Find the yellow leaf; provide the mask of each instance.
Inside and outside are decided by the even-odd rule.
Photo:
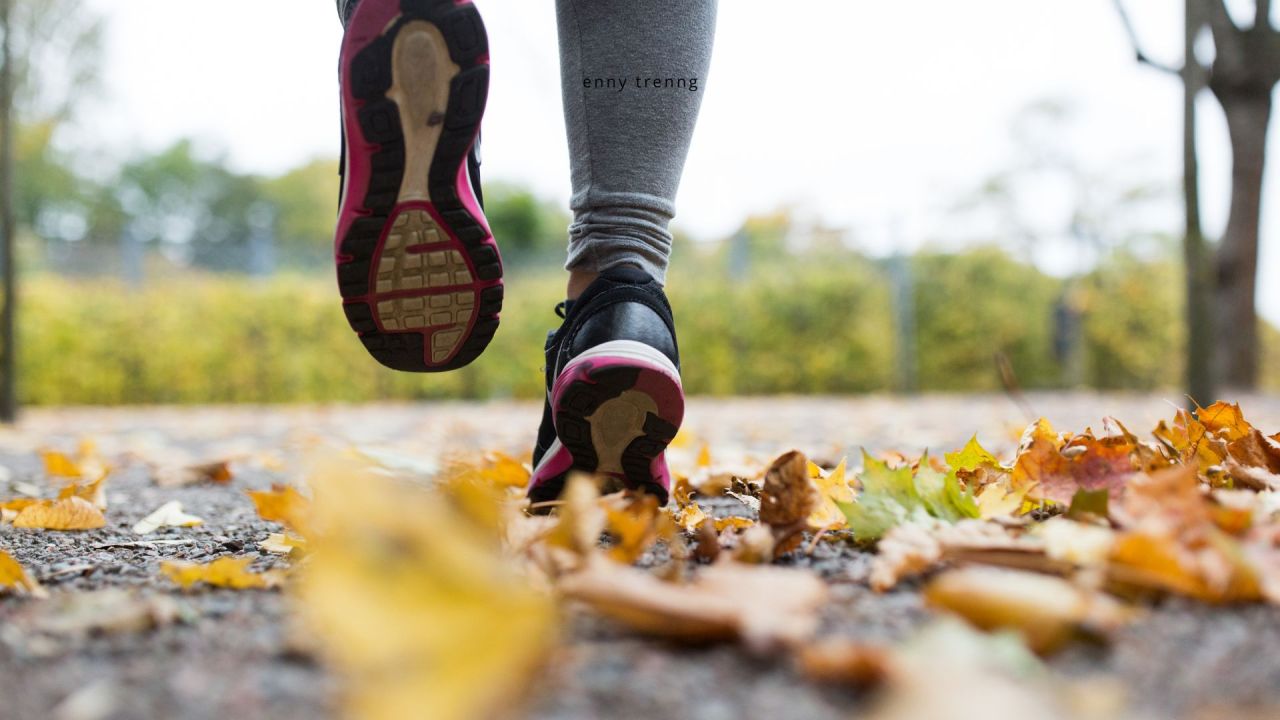
[[[66,499],[72,497],[78,497],[91,503],[100,510],[106,510],[106,503],[104,486],[107,476],[104,472],[96,481],[84,484],[72,484],[65,487],[58,493],[58,499]]]
[[[23,509],[13,521],[13,527],[55,530],[87,530],[100,528],[106,525],[105,519],[101,511],[89,502],[76,496],[55,500],[42,500]]]
[[[1009,488],[1005,482],[993,482],[983,487],[978,493],[975,499],[979,509],[981,518],[985,519],[1015,514],[1021,510],[1030,486],[1015,490]]]
[[[83,473],[80,464],[67,455],[59,451],[46,449],[40,452],[43,461],[46,475],[54,477],[77,479],[82,477]]]
[[[307,537],[311,530],[309,517],[311,512],[310,501],[291,486],[274,485],[271,491],[247,491],[248,496],[252,499],[259,515],[263,519],[280,523],[286,527]]]
[[[181,501],[172,501],[165,504],[136,524],[132,529],[134,533],[145,535],[163,527],[193,527],[204,523],[201,518],[183,513]]]
[[[696,532],[698,528],[708,517],[704,510],[695,503],[691,503],[680,508],[676,517],[676,521],[682,530],[686,532],[692,533]]]
[[[606,506],[606,527],[618,542],[609,550],[609,556],[618,562],[633,563],[652,545],[659,539],[668,540],[675,534],[670,515],[660,511],[655,497],[647,494],[630,500],[621,508]]]
[[[1017,631],[1025,638],[1029,647],[1039,653],[1048,653],[1060,648],[1081,627],[1097,630],[1112,630],[1125,623],[1131,615],[1109,596],[1079,588],[1067,580],[1037,573],[982,567],[972,567],[949,571],[937,577],[926,586],[923,596],[930,605],[955,612],[984,630],[1009,629]]]
[[[258,547],[269,553],[288,555],[299,554],[306,551],[307,544],[305,539],[285,533],[271,533],[267,539],[258,543]]]
[[[24,568],[14,559],[4,551],[0,549],[0,590],[11,588],[21,592],[25,592],[37,597],[43,597],[47,595],[39,584],[27,574]]]
[[[709,468],[712,462],[709,444],[703,443],[699,452],[696,463],[698,468]]]
[[[296,598],[300,615],[320,642],[322,653],[346,679],[349,716],[372,720],[394,720],[416,717],[438,720],[467,720],[511,711],[515,697],[549,651],[556,627],[556,610],[548,594],[534,590],[514,565],[502,555],[501,528],[488,525],[493,516],[467,513],[470,502],[456,502],[450,495],[466,486],[423,489],[373,472],[366,466],[348,460],[326,463],[326,472],[309,479],[314,492],[315,526],[322,531],[312,538],[308,563],[299,570]]]
[[[842,459],[837,467],[825,475],[815,464],[809,463],[810,475],[817,487],[821,496],[817,508],[808,517],[808,524],[815,529],[833,529],[843,527],[847,524],[847,517],[836,503],[853,503],[857,496],[846,475],[846,459]]]
[[[203,583],[213,586],[234,589],[264,589],[274,587],[280,583],[280,575],[274,572],[254,573],[248,569],[254,559],[250,557],[223,557],[209,563],[201,564],[176,561],[166,561],[161,563],[161,571],[171,581],[185,589],[189,589],[199,583]]]

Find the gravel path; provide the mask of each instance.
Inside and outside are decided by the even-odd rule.
[[[333,408],[201,408],[69,409],[31,411],[17,427],[0,430],[0,500],[14,497],[22,483],[44,485],[37,448],[72,449],[89,437],[114,470],[108,485],[108,527],[85,533],[32,532],[0,526],[0,546],[33,571],[54,597],[45,602],[0,598],[0,720],[35,718],[316,718],[333,714],[336,683],[301,650],[307,640],[288,622],[286,596],[270,591],[180,593],[157,573],[161,559],[209,560],[222,555],[256,555],[257,543],[277,528],[258,519],[244,492],[302,475],[320,447],[357,445],[390,461],[430,471],[446,452],[498,449],[526,454],[541,408],[529,404],[493,403]],[[544,720],[649,717],[666,719],[847,718],[866,708],[866,699],[851,691],[814,686],[784,663],[755,658],[733,645],[686,649],[634,637],[605,622],[584,616],[573,620],[570,638],[533,696],[531,716]],[[1073,647],[1053,660],[1053,671],[1071,679],[1110,676],[1126,687],[1133,705],[1151,717],[1219,716],[1223,712],[1280,718],[1280,610],[1262,607],[1216,609],[1170,600],[1124,631],[1111,647]],[[694,400],[686,424],[696,441],[673,453],[673,466],[690,465],[702,442],[708,442],[714,464],[728,467],[766,460],[794,446],[825,462],[868,450],[952,451],[976,433],[990,449],[1010,453],[1027,412],[1003,397],[931,397],[921,398]],[[832,585],[835,600],[826,612],[823,634],[870,639],[903,639],[929,617],[912,585],[880,596],[866,588],[867,555],[824,543],[813,556],[791,562],[814,565]],[[104,633],[52,627],[75,594],[120,588],[156,601],[179,620],[156,630]],[[1079,430],[1112,414],[1139,432],[1172,415],[1174,396],[1033,395],[1026,402],[1061,428]],[[236,474],[231,486],[158,487],[153,468],[233,458]],[[141,546],[130,527],[169,499],[206,521],[200,528],[157,531]],[[1243,398],[1247,418],[1270,432],[1280,428],[1280,398]],[[262,552],[254,566],[266,569],[282,562]]]

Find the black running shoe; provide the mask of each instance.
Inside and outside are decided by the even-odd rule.
[[[478,12],[468,0],[345,0],[338,6],[346,24],[340,62],[343,133],[343,190],[335,242],[338,282],[347,318],[369,352],[382,364],[399,370],[429,372],[454,369],[470,363],[485,349],[498,327],[503,291],[501,258],[481,207],[476,146],[488,91],[489,63],[487,37]]]
[[[642,270],[625,267],[606,271],[576,300],[557,308],[564,320],[559,330],[549,335],[546,347],[547,397],[528,494],[534,503],[558,498],[569,472],[582,471],[614,479],[616,488],[630,488],[654,494],[665,505],[671,481],[664,453],[680,427],[684,411],[684,396],[680,379],[678,352],[671,309],[661,286]]]

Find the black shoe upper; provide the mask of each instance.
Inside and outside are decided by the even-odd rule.
[[[556,438],[550,402],[550,393],[556,378],[573,359],[587,350],[610,341],[627,340],[639,342],[657,350],[667,357],[678,369],[680,365],[672,311],[662,287],[647,273],[637,268],[625,266],[604,271],[575,301],[567,301],[557,308],[564,319],[560,329],[548,334],[546,346],[546,387],[548,396],[544,406],[544,414],[532,463],[536,466]]]

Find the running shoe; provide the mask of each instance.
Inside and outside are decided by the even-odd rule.
[[[527,494],[534,504],[558,498],[570,473],[579,471],[605,478],[605,492],[626,488],[651,493],[663,504],[667,503],[671,480],[664,453],[683,421],[685,401],[680,378],[678,351],[671,308],[660,285],[640,269],[625,267],[605,271],[576,301],[566,302],[557,308],[564,320],[560,329],[549,334],[545,350],[547,397],[533,461],[534,469]]]
[[[481,354],[497,330],[503,297],[502,268],[498,248],[482,210],[477,144],[489,83],[488,40],[478,10],[467,0],[365,0],[342,8],[346,29],[339,58],[343,133],[342,194],[335,243],[338,283],[347,319],[373,357],[386,366],[403,371],[436,372],[463,367]]]

